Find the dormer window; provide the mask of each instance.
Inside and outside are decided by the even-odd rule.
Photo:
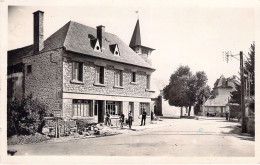
[[[112,44],[114,45],[110,45],[110,49],[111,53],[115,55],[116,56],[120,56],[120,53],[119,48],[117,44]]]
[[[100,44],[98,40],[99,39],[91,39],[90,41],[91,45],[95,52],[101,52],[101,49]]]

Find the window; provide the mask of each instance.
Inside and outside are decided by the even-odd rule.
[[[145,109],[148,116],[150,115],[150,106],[149,105],[151,104],[147,103],[140,103],[140,116],[142,114]]]
[[[27,74],[31,73],[32,71],[32,65],[27,65]]]
[[[100,84],[104,84],[104,67],[102,66],[97,66],[96,78],[96,82]]]
[[[107,101],[106,104],[106,113],[110,114],[111,115],[117,115],[121,114],[121,102],[111,101]]]
[[[123,86],[123,77],[122,70],[115,70],[115,86]]]
[[[73,73],[72,71],[73,76],[73,80],[79,81],[83,81],[83,63],[81,62],[73,62]]]
[[[147,76],[146,80],[147,78],[146,85],[146,89],[150,89],[150,75],[147,75]]]
[[[117,44],[111,44],[113,45],[109,45],[111,53],[112,53],[116,56],[120,56],[120,52]]]
[[[91,101],[89,100],[84,100],[74,99],[73,102],[73,116],[77,116],[88,117],[93,116],[92,109]]]
[[[131,82],[136,82],[136,72],[132,72],[132,78]]]

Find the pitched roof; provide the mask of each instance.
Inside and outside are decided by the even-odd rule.
[[[96,38],[96,29],[76,22],[70,21],[44,41],[44,48],[41,52],[51,50],[58,48],[64,47],[66,51],[70,51],[84,55],[95,57],[122,63],[129,64],[141,67],[152,69],[151,65],[146,62],[127,45],[120,39],[115,35],[110,33],[104,32],[102,42],[103,40],[102,52],[95,52],[91,45],[91,39]],[[110,49],[110,45],[114,45],[112,44],[117,44],[120,51],[120,56],[114,56]],[[25,55],[33,54],[33,47],[31,44],[29,47],[30,48]],[[14,50],[8,51],[8,56],[16,56],[17,53],[14,52]],[[24,49],[28,47],[26,47],[20,49],[22,50]]]
[[[139,18],[136,23],[136,24],[131,40],[129,46],[132,47],[139,45],[141,45],[141,38],[140,31]]]
[[[233,86],[231,84],[231,80],[232,82],[231,78],[228,78],[226,79],[223,74],[222,74],[219,79],[218,78],[214,84],[214,88],[233,88]]]

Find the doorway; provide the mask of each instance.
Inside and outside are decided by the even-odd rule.
[[[100,100],[96,100],[95,103],[95,114],[99,115],[98,116],[98,123],[104,122],[103,106],[104,101]]]
[[[133,117],[133,122],[134,120],[134,103],[133,102],[129,102],[128,111],[128,115],[131,110]],[[129,119],[129,116],[128,117]]]

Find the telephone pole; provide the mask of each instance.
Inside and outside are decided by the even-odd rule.
[[[245,98],[244,93],[245,95],[244,90],[244,72],[243,57],[243,53],[244,52],[240,51],[240,67],[241,83],[241,106],[242,122],[242,133],[246,133],[247,132],[246,127],[245,109]]]
[[[242,119],[242,128],[241,132],[244,133],[248,132],[247,131],[246,123],[245,110],[245,97],[244,80],[244,72],[243,55],[243,51],[240,51],[240,53],[235,55],[232,55],[230,51],[226,52],[222,52],[225,54],[227,62],[228,62],[229,56],[234,58],[240,61],[240,73],[241,89],[241,102],[240,107]],[[236,56],[239,55],[240,57],[240,59],[239,59],[234,56]]]

